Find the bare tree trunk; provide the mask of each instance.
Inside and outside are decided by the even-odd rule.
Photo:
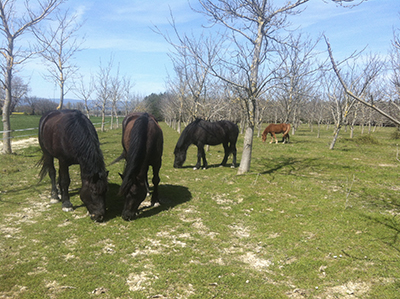
[[[11,129],[10,118],[11,110],[10,112],[11,102],[11,84],[12,74],[12,62],[8,58],[7,63],[7,69],[5,74],[6,96],[3,107],[2,117],[3,127],[3,153],[7,154],[11,154],[12,153],[11,142]],[[11,52],[12,54],[12,49],[13,45],[11,45]]]
[[[338,138],[341,127],[340,123],[335,130],[333,139],[329,148],[331,150],[333,149],[336,143],[337,139]]]
[[[48,0],[40,3],[40,11],[35,13],[33,11],[29,5],[29,1],[26,1],[25,6],[21,5],[21,9],[25,9],[25,13],[23,13],[21,18],[17,17],[14,10],[16,5],[15,1],[0,1],[0,16],[1,20],[0,25],[0,30],[5,38],[3,45],[0,49],[1,57],[3,57],[5,61],[1,63],[4,71],[4,80],[1,87],[5,89],[5,96],[2,113],[3,131],[3,153],[8,154],[12,154],[11,141],[11,125],[10,121],[12,94],[12,83],[13,71],[15,66],[22,63],[35,54],[33,50],[30,50],[24,53],[18,50],[14,51],[14,48],[16,39],[48,16],[61,2],[58,0]]]
[[[63,79],[63,75],[64,74],[60,73],[60,80],[59,84],[60,88],[60,97],[59,104],[57,108],[57,110],[59,110],[63,109],[64,101],[64,84],[65,84]]]

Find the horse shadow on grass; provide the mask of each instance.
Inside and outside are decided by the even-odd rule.
[[[144,202],[139,209],[137,218],[145,218],[153,216],[163,211],[171,209],[178,205],[182,204],[191,200],[192,196],[188,188],[183,186],[178,185],[164,184],[160,184],[158,188],[159,188],[159,197],[160,205],[151,207],[150,204],[149,197],[146,197]],[[125,201],[123,197],[118,194],[120,185],[116,184],[109,184],[109,190],[107,194],[107,210],[105,218],[105,222],[110,220],[121,216]],[[152,191],[152,187],[150,187],[150,194]]]
[[[220,164],[221,163],[212,164],[208,164],[206,169],[213,168],[217,168],[221,167],[226,168],[231,168],[232,164],[228,162],[224,165]],[[181,167],[179,168],[181,169],[194,169],[195,167],[195,165],[185,165]],[[238,164],[237,162],[235,167],[236,169],[239,165],[239,162]],[[200,169],[204,169],[204,167],[202,165]]]

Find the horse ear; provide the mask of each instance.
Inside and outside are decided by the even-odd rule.
[[[124,177],[123,174],[119,173],[120,176],[123,181]]]

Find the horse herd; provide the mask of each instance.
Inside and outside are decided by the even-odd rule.
[[[39,162],[42,166],[40,173],[41,181],[48,172],[51,182],[51,203],[60,202],[56,182],[56,171],[54,165],[54,158],[59,159],[59,170],[58,185],[60,189],[62,207],[63,211],[72,211],[73,207],[70,201],[68,190],[70,184],[69,165],[80,164],[80,169],[82,186],[80,190],[80,198],[85,205],[92,219],[99,222],[103,221],[106,213],[106,193],[108,189],[108,172],[106,168],[97,133],[91,121],[79,110],[53,110],[42,116],[39,123],[39,143],[43,153],[42,157]],[[151,206],[159,204],[158,187],[160,180],[159,172],[162,164],[163,144],[163,133],[155,117],[147,113],[133,112],[125,117],[122,124],[122,153],[113,163],[122,159],[126,161],[119,192],[125,199],[122,215],[123,220],[133,220],[137,215],[139,206],[144,200],[149,190],[148,175],[149,165],[153,170],[153,190],[151,200]],[[207,168],[206,156],[204,150],[204,145],[217,145],[222,143],[224,148],[224,156],[221,165],[226,165],[229,154],[233,155],[232,167],[236,167],[236,144],[239,132],[237,125],[227,120],[212,122],[196,119],[184,129],[177,142],[174,152],[175,158],[173,167],[180,169],[185,161],[188,147],[192,144],[198,147],[197,162],[194,169],[199,169],[203,159],[203,167]],[[283,133],[283,142],[289,141],[289,135],[290,125],[283,124],[277,125],[271,124],[263,131],[262,140],[265,142],[268,133],[277,141],[275,133]]]

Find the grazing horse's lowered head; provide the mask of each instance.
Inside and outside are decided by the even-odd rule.
[[[108,171],[106,172],[101,172],[96,174],[91,177],[82,178],[82,186],[80,192],[80,198],[87,208],[87,209],[92,220],[99,222],[103,222],[106,209],[106,193],[108,190],[108,184],[107,179],[108,175]]]
[[[176,168],[181,168],[183,167],[183,163],[186,161],[187,149],[186,147],[186,149],[181,146],[177,146],[179,145],[177,144],[174,150],[174,155],[175,157],[173,167]]]

